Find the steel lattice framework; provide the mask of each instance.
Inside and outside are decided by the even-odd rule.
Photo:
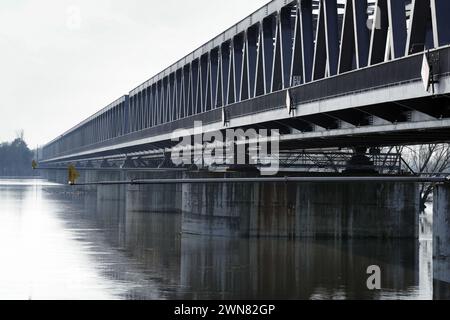
[[[203,114],[205,123],[212,111],[243,102],[345,73],[409,56],[428,49],[439,48],[450,44],[450,0],[304,0],[298,1],[274,0],[212,40],[113,103],[44,147],[43,158],[48,159],[88,146],[115,139],[134,133],[174,123],[171,129],[176,130],[180,120]]]

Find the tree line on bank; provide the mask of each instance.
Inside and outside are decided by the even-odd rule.
[[[33,153],[28,147],[23,137],[23,132],[18,137],[11,142],[6,142],[0,143],[0,176],[7,177],[13,177],[30,176],[34,175],[31,165],[33,158]]]

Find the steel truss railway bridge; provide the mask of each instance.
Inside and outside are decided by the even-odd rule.
[[[74,162],[83,163],[108,159],[164,159],[178,142],[171,141],[175,137],[198,134],[194,126],[196,122],[202,122],[202,133],[238,129],[277,129],[280,133],[280,149],[290,154],[299,150],[364,147],[371,148],[411,144],[445,142],[450,140],[450,0],[274,0],[127,94],[49,143],[39,150],[39,162],[48,166]]]

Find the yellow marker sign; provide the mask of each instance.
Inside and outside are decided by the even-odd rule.
[[[36,161],[34,159],[32,162],[32,167],[34,171],[36,169],[38,165]]]
[[[68,181],[70,185],[74,185],[79,177],[80,176],[76,169],[74,165],[70,165],[68,168]]]

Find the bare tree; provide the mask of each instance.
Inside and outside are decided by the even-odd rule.
[[[415,174],[426,175],[434,177],[441,176],[441,175],[450,171],[450,144],[431,144],[429,145],[424,145],[408,147],[404,147],[402,153],[405,161]],[[435,185],[427,183],[421,185],[420,202],[421,211],[426,210],[426,204],[430,202],[434,189]]]

